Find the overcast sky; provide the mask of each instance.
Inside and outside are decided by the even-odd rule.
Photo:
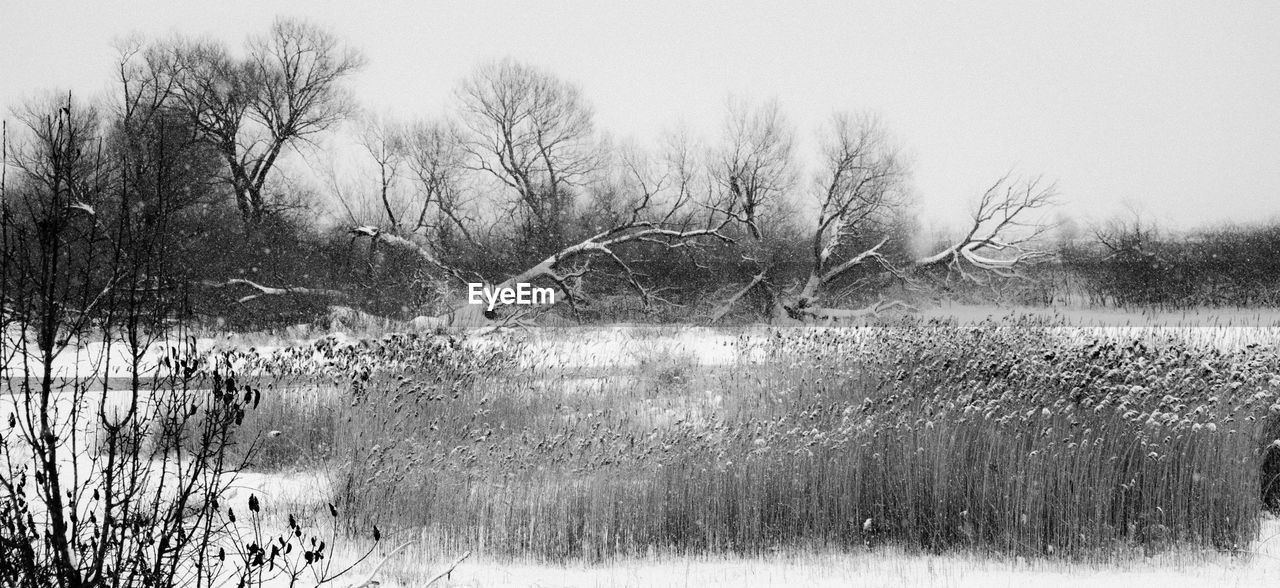
[[[817,125],[835,110],[870,110],[880,114],[911,158],[924,213],[935,224],[964,211],[986,184],[1009,170],[1057,179],[1067,215],[1084,220],[1119,213],[1130,207],[1172,226],[1187,227],[1226,221],[1246,222],[1280,217],[1280,2],[941,2],[565,2],[537,1],[473,2],[151,1],[40,2],[0,0],[0,105],[4,112],[39,90],[61,88],[89,94],[107,89],[114,55],[112,40],[127,33],[207,35],[239,45],[247,33],[264,31],[275,15],[304,16],[330,28],[366,54],[370,64],[352,83],[364,105],[406,116],[439,114],[448,106],[455,83],[481,61],[510,55],[580,84],[596,109],[598,125],[616,135],[648,142],[680,123],[709,137],[718,132],[728,96],[779,100],[807,143]]]

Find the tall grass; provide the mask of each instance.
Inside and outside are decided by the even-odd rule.
[[[332,448],[343,504],[357,519],[395,525],[445,549],[560,560],[665,553],[756,552],[801,546],[843,547],[890,541],[910,548],[1105,558],[1140,550],[1145,529],[1163,525],[1173,541],[1192,547],[1234,549],[1255,536],[1259,518],[1259,468],[1278,432],[1280,361],[1272,348],[1193,345],[1173,333],[1111,334],[1091,338],[1038,322],[992,322],[972,327],[910,321],[848,330],[788,330],[741,337],[738,365],[699,366],[683,353],[655,353],[604,373],[549,356],[537,363],[517,362],[505,350],[519,342],[483,348],[429,339],[368,343],[337,370],[353,372],[346,395],[326,395],[336,411]],[[661,379],[678,372],[681,382]]]

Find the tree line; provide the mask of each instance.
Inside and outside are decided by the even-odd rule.
[[[91,232],[91,226],[123,223],[152,248],[145,263],[163,264],[165,272],[141,270],[152,282],[143,290],[170,313],[238,327],[309,321],[338,309],[436,324],[520,318],[513,308],[490,316],[463,303],[469,282],[503,286],[525,281],[556,289],[560,303],[553,312],[583,320],[647,317],[653,320],[829,320],[869,314],[951,295],[1035,303],[1078,294],[1094,302],[1121,304],[1159,302],[1140,270],[1167,277],[1159,263],[1191,264],[1168,246],[1151,259],[1139,234],[1102,226],[1087,239],[1053,241],[1046,217],[1058,195],[1053,184],[1038,177],[996,176],[975,201],[965,226],[947,238],[929,239],[919,230],[908,165],[884,123],[864,112],[833,113],[813,138],[799,134],[776,102],[730,102],[718,137],[708,140],[673,132],[654,145],[612,141],[599,127],[581,88],[542,69],[510,58],[481,64],[456,86],[449,116],[402,121],[361,110],[349,84],[366,59],[330,32],[304,20],[282,18],[238,46],[181,36],[123,41],[110,97],[91,104],[61,93],[14,108],[6,132],[5,223],[16,237],[5,242],[15,260],[54,224]],[[1257,303],[1266,274],[1247,257],[1225,264],[1236,283],[1256,294],[1205,300]],[[121,256],[127,247],[110,239],[85,242],[92,254],[72,256],[85,277],[102,267],[95,256]],[[325,141],[352,128],[356,147],[340,154],[363,174],[324,163]],[[321,171],[309,179],[286,160],[309,162]],[[811,161],[798,156],[805,139],[818,149]],[[1218,239],[1238,243],[1254,238],[1226,231]],[[75,311],[92,316],[87,301]]]

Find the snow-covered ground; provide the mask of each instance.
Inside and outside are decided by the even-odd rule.
[[[480,555],[464,560],[439,587],[654,587],[726,588],[731,587],[963,587],[982,588],[999,587],[1074,588],[1084,586],[1107,588],[1272,587],[1280,575],[1280,522],[1270,518],[1264,522],[1262,538],[1242,555],[1172,552],[1102,564],[986,557],[963,554],[932,555],[903,553],[890,547],[869,552],[859,548],[847,553],[810,553],[776,554],[764,557],[664,557],[624,560],[600,564],[563,565],[496,561]],[[431,552],[415,545],[389,559],[377,576],[382,588],[420,586],[460,554]],[[369,561],[358,566],[346,580],[362,580],[382,558],[383,547]],[[361,549],[361,545],[341,544],[338,558]],[[397,542],[386,540],[386,551]]]
[[[565,567],[499,564],[480,561],[461,564],[445,586],[490,587],[690,587],[703,588],[734,587],[957,587],[987,588],[1000,587],[1075,588],[1083,586],[1113,588],[1162,587],[1274,587],[1280,567],[1273,559],[1258,557],[1249,562],[1218,558],[1195,563],[1171,561],[1171,556],[1125,570],[1101,566],[1008,562],[960,556],[912,556],[874,553],[853,555],[818,555],[756,559],[675,559],[618,563],[602,566],[577,566]],[[390,588],[396,585],[395,576],[387,574],[382,586]],[[401,586],[413,585],[411,579]]]
[[[1261,540],[1249,548],[1253,553],[1238,557],[1218,554],[1166,555],[1115,565],[1071,565],[1059,562],[1003,560],[960,555],[926,556],[885,551],[872,553],[779,555],[766,558],[664,558],[653,560],[626,560],[600,565],[559,566],[486,560],[480,556],[462,563],[444,586],[982,586],[1195,586],[1272,586],[1280,575],[1280,523],[1268,519]],[[513,352],[523,368],[630,368],[656,356],[700,366],[721,366],[763,360],[763,342],[773,335],[767,328],[736,328],[617,326],[548,328],[501,333],[468,339],[467,344],[479,347],[502,346]],[[1101,335],[1174,334],[1197,342],[1229,347],[1280,342],[1280,330],[1261,316],[1240,315],[1209,325],[1204,322],[1121,323],[1117,314],[1092,323],[1079,316],[1068,319],[1081,327],[1064,327],[1064,333],[1084,338]],[[244,499],[251,493],[280,506],[322,504],[332,498],[327,472],[241,473],[235,480],[231,501]],[[127,376],[128,357],[123,348],[108,348],[100,343],[88,343],[65,351],[55,362],[55,373],[62,378],[84,378],[92,375]],[[432,569],[458,555],[411,550],[390,560],[378,579],[385,588],[418,585]],[[252,345],[260,356],[295,344],[308,344],[315,341],[271,339]],[[244,342],[220,337],[197,340],[198,350],[243,346]],[[12,412],[18,399],[0,393],[0,416]],[[145,366],[156,366],[166,346],[156,345],[148,351]],[[967,309],[960,322],[978,322],[987,317],[981,309]],[[606,378],[586,378],[581,385],[597,386]],[[355,570],[353,578],[368,571],[373,561]],[[9,363],[11,375],[20,366]]]

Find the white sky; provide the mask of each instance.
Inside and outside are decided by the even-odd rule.
[[[1106,217],[1133,207],[1173,227],[1187,227],[1227,221],[1247,222],[1280,217],[1280,2],[1249,0],[1222,2],[843,2],[515,1],[493,2],[144,1],[44,2],[0,0],[0,107],[5,112],[38,90],[63,88],[86,94],[106,90],[112,75],[113,39],[128,33],[208,35],[238,45],[247,33],[264,31],[275,15],[303,16],[326,26],[365,52],[370,64],[352,84],[364,105],[406,116],[439,114],[448,106],[455,83],[481,61],[510,55],[580,84],[596,108],[598,127],[648,143],[680,122],[713,139],[730,95],[756,99],[778,98],[805,141],[833,110],[871,110],[880,114],[913,159],[914,178],[928,219],[940,224],[962,212],[987,183],[1010,169],[1058,180],[1066,214],[1081,219]]]

